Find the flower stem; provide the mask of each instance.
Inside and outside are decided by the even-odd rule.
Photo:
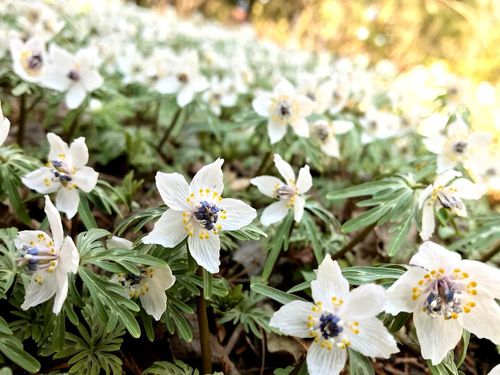
[[[27,95],[23,94],[19,97],[19,119],[18,124],[17,141],[18,145],[22,147],[24,143],[25,124],[26,122],[26,96]]]
[[[261,163],[254,175],[257,176],[261,175],[267,168],[268,161],[273,159],[273,153],[270,149],[263,158]]]
[[[211,350],[210,341],[210,333],[208,325],[208,320],[206,304],[203,288],[201,286],[199,295],[197,298],[197,313],[199,329],[200,342],[202,358],[202,374],[211,374],[212,372]],[[204,275],[201,267],[199,267],[196,273],[200,276]]]
[[[500,242],[499,242],[489,251],[483,254],[480,259],[482,262],[486,262],[490,260],[497,255],[500,251]]]
[[[374,223],[366,227],[347,244],[340,250],[332,255],[332,259],[338,259],[343,257],[350,251],[359,243],[376,227],[376,223]]]
[[[182,108],[178,108],[174,115],[170,124],[163,136],[158,144],[157,148],[161,153],[161,150],[168,139],[179,118],[182,111]]]

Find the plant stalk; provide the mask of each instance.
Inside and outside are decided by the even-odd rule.
[[[376,227],[376,223],[374,223],[366,227],[347,244],[340,250],[334,254],[332,254],[332,259],[338,259],[343,257],[350,251],[359,243]]]
[[[211,335],[209,329],[206,302],[204,296],[204,291],[202,287],[200,287],[200,293],[197,299],[197,314],[199,330],[201,352],[202,356],[202,374],[211,374],[212,372],[211,350],[210,339]],[[200,276],[204,275],[201,267],[199,267],[196,273]]]
[[[24,137],[27,111],[26,110],[26,94],[22,94],[19,98],[19,116],[18,123],[17,142],[20,147],[22,147],[24,143]]]
[[[182,111],[182,108],[178,108],[172,119],[172,120],[169,126],[158,144],[157,149],[160,153],[164,145],[169,138],[169,137],[179,118]]]

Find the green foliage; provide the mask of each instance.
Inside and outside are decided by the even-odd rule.
[[[10,360],[30,373],[37,373],[40,369],[40,363],[32,356],[23,350],[23,344],[13,333],[8,324],[1,316],[0,319],[0,352]]]
[[[122,324],[119,324],[110,330],[108,326],[100,319],[95,311],[90,305],[86,305],[82,310],[82,314],[85,322],[76,326],[78,334],[66,332],[64,336],[64,341],[61,350],[55,350],[49,345],[44,345],[41,351],[42,356],[52,356],[53,360],[62,359],[67,359],[67,363],[71,366],[69,370],[69,374],[78,374],[84,372],[91,375],[98,375],[103,372],[106,374],[121,374],[122,360],[113,352],[118,352],[124,339],[120,338],[125,334]]]
[[[173,375],[200,375],[199,371],[190,367],[183,362],[179,360],[175,360],[174,363],[169,362],[165,361],[160,361],[154,362],[152,366],[143,371],[143,375],[162,375],[166,374]]]

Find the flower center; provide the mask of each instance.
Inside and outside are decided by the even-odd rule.
[[[63,161],[57,160],[52,160],[51,163],[54,168],[52,172],[57,180],[58,178],[62,185],[66,187],[72,180],[71,174],[72,174],[68,167],[67,166]]]
[[[178,82],[179,80],[180,82],[185,84],[186,83],[190,80],[189,79],[188,75],[184,73],[181,73],[177,75]]]
[[[290,117],[291,113],[291,111],[290,104],[286,101],[284,101],[280,103],[279,108],[279,113],[282,118],[286,118]]]
[[[54,248],[49,248],[44,246],[40,244],[30,245],[32,246],[23,245],[20,251],[21,257],[17,259],[19,265],[26,265],[30,271],[37,271],[46,270],[51,273],[57,265],[59,257],[55,252]]]
[[[430,316],[435,317],[441,315],[446,319],[451,319],[454,315],[462,312],[461,301],[460,296],[461,292],[459,287],[448,277],[444,277],[433,282],[429,288],[429,293],[424,303],[424,308]]]
[[[460,199],[457,198],[453,196],[447,192],[443,190],[439,190],[437,193],[437,197],[442,206],[447,209],[460,209],[464,206]]]
[[[422,296],[424,297],[421,303],[422,310],[430,316],[434,318],[442,317],[447,320],[450,319],[457,319],[460,313],[469,313],[476,304],[474,299],[477,294],[477,282],[473,281],[469,281],[469,275],[458,268],[447,274],[445,270],[441,268],[437,270],[432,270],[428,273],[424,275],[424,278],[418,281],[417,286],[412,289],[412,299],[416,301]]]
[[[294,189],[288,185],[281,185],[275,189],[276,198],[281,200],[285,200],[290,199],[296,194],[295,189]]]
[[[208,202],[204,200],[200,201],[198,206],[194,212],[193,215],[196,220],[204,229],[209,230],[213,230],[219,218],[220,208],[214,204]]]
[[[342,323],[339,317],[331,313],[325,313],[321,315],[319,329],[324,339],[334,338],[338,336],[343,330]]]
[[[21,53],[21,63],[23,67],[29,75],[35,76],[39,74],[43,65],[43,58],[42,53],[38,52],[25,51]]]
[[[466,151],[467,147],[467,143],[463,141],[459,141],[455,143],[454,143],[452,147],[453,151],[457,153],[462,154]]]
[[[75,82],[78,82],[81,78],[80,73],[76,70],[70,70],[68,74],[67,73],[67,77],[71,80]]]
[[[148,279],[153,278],[154,272],[152,268],[144,268],[143,266],[139,266],[140,272],[139,276],[131,273],[123,275],[118,279],[121,285],[130,289],[129,296],[132,298],[137,298],[144,295],[149,292]]]

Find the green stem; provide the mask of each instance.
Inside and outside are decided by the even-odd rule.
[[[83,111],[84,110],[80,108],[75,110],[78,112],[76,112],[68,132],[68,140],[71,141],[71,140],[74,136],[78,128],[79,124],[80,117]]]
[[[18,145],[22,147],[24,143],[24,137],[27,111],[26,110],[26,96],[27,95],[23,94],[19,97],[19,117],[18,126],[17,141]]]
[[[178,108],[175,114],[174,115],[172,120],[169,126],[158,144],[157,149],[160,152],[168,139],[174,127],[177,122],[182,111],[182,108]]]
[[[340,250],[332,255],[332,259],[338,259],[343,257],[350,251],[359,243],[376,227],[376,223],[374,223],[366,227],[347,244]]]
[[[500,242],[499,242],[489,251],[481,256],[480,260],[483,262],[486,262],[490,260],[497,255],[500,251]]]
[[[259,167],[254,175],[257,176],[261,175],[267,168],[268,161],[273,159],[273,153],[270,149],[265,155],[263,158],[261,163]]]
[[[197,313],[199,330],[200,342],[202,358],[202,374],[211,374],[212,372],[211,350],[210,341],[210,333],[208,324],[208,320],[206,304],[203,288],[200,288],[200,293],[197,297]],[[199,276],[203,276],[203,271],[201,267],[198,267],[197,273]]]

